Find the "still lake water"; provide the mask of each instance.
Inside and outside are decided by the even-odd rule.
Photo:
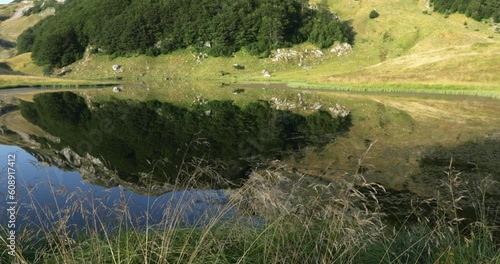
[[[130,216],[139,227],[147,223],[153,225],[165,220],[172,226],[204,224],[214,216],[223,215],[228,219],[236,212],[227,206],[227,198],[222,191],[214,190],[200,190],[192,189],[171,192],[155,197],[137,194],[126,188],[120,186],[109,188],[94,185],[83,180],[79,173],[74,171],[64,171],[58,168],[39,163],[36,158],[21,148],[14,146],[0,145],[0,160],[2,164],[1,190],[2,200],[0,207],[0,223],[6,223],[8,218],[6,199],[8,194],[6,177],[7,159],[10,154],[16,155],[15,168],[18,217],[18,229],[28,224],[36,226],[43,225],[48,226],[67,216],[68,225],[82,226],[89,222],[85,217],[100,218],[104,223],[116,226],[116,219],[109,217],[122,208],[125,201]]]
[[[91,114],[74,116],[70,111],[39,111],[45,115],[33,115],[31,121],[40,121],[45,130],[61,139],[62,144],[44,141],[41,147],[60,151],[62,147],[69,146],[81,156],[85,152],[93,152],[93,157],[99,157],[114,169],[121,181],[111,186],[105,184],[99,185],[75,171],[47,166],[37,160],[38,154],[34,156],[18,147],[0,145],[0,168],[7,167],[7,154],[16,153],[18,205],[20,222],[37,224],[41,222],[48,225],[66,217],[68,224],[78,226],[87,224],[90,217],[97,216],[111,226],[116,225],[117,219],[110,218],[125,207],[136,225],[155,224],[165,220],[175,226],[203,224],[222,214],[227,219],[237,216],[236,209],[227,204],[228,200],[221,188],[198,188],[191,186],[183,191],[167,192],[158,196],[148,196],[132,187],[139,182],[140,175],[150,164],[145,161],[158,156],[169,157],[169,161],[175,161],[186,153],[196,160],[200,153],[214,159],[222,158],[230,161],[228,179],[237,178],[256,162],[265,159],[281,158],[284,149],[289,153],[306,147],[314,140],[322,144],[330,142],[335,137],[319,138],[327,128],[317,127],[306,129],[312,124],[322,124],[320,115],[309,120],[285,111],[274,111],[262,102],[253,105],[252,111],[219,102],[202,102],[195,110],[158,102],[132,103],[121,100],[92,105]],[[435,182],[435,175],[442,175],[452,155],[456,166],[463,172],[462,176],[473,179],[477,173],[468,164],[472,161],[482,169],[482,173],[498,177],[498,159],[500,152],[499,140],[481,142],[461,145],[454,149],[434,150],[420,161],[425,174],[418,177],[430,183]],[[45,101],[39,100],[38,110],[53,109],[54,103],[60,104],[59,109],[76,109],[75,114],[87,108],[78,97],[55,98],[56,94],[45,96]],[[211,142],[210,149],[203,144],[196,145],[197,149],[178,151],[181,147],[193,143],[192,132],[207,131],[199,137]],[[175,175],[178,168],[174,162],[164,166],[157,176],[161,178],[164,173]],[[5,197],[7,193],[6,172],[2,171],[1,194]],[[0,222],[7,218],[6,203],[0,205]],[[490,202],[493,216],[498,206],[498,199],[493,198]],[[498,197],[498,191],[492,190],[492,197]],[[241,158],[251,156],[256,159],[250,161]],[[86,140],[92,144],[78,145]],[[157,146],[176,146],[172,148],[161,148]],[[248,115],[257,111],[260,115]]]
[[[149,101],[143,103],[120,100],[113,100],[88,106],[82,97],[70,92],[38,94],[33,103],[21,101],[20,108],[24,118],[60,139],[54,141],[44,138],[34,138],[42,148],[27,151],[18,147],[0,145],[0,162],[4,160],[1,186],[5,202],[7,193],[7,165],[8,155],[16,155],[16,168],[18,215],[18,228],[28,224],[50,228],[51,223],[63,221],[69,226],[82,226],[104,222],[111,226],[116,226],[126,210],[129,220],[136,226],[167,224],[171,226],[188,225],[202,225],[213,219],[234,219],[238,215],[220,188],[238,186],[248,175],[249,168],[262,161],[281,157],[284,151],[295,151],[307,145],[324,145],[339,131],[345,130],[349,125],[348,117],[333,117],[325,111],[319,111],[307,116],[275,109],[265,101],[257,101],[242,108],[229,101],[217,101],[203,102],[191,109],[165,102]],[[72,170],[84,167],[87,160],[96,161],[101,171],[84,175]],[[0,220],[6,221],[8,204],[0,204]],[[176,186],[166,191],[143,191],[154,186]],[[145,173],[152,178],[150,182],[144,180]],[[88,153],[93,157],[82,162]],[[59,168],[70,167],[68,172]],[[166,162],[156,162],[160,157]],[[156,197],[147,194],[162,194]],[[57,164],[58,168],[46,164]],[[258,220],[249,215],[248,219]]]

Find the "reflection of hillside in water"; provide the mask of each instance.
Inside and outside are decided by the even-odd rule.
[[[240,183],[247,175],[249,169],[269,159],[281,158],[297,151],[309,145],[322,146],[329,141],[338,133],[348,129],[350,117],[333,117],[330,113],[320,110],[305,116],[288,111],[273,109],[268,102],[260,101],[250,103],[244,107],[239,107],[228,101],[207,101],[199,102],[189,108],[180,107],[170,103],[155,101],[141,102],[114,99],[106,102],[95,103],[89,107],[83,98],[69,92],[40,94],[34,97],[34,103],[21,102],[21,112],[25,118],[61,140],[56,142],[43,138],[36,139],[45,148],[55,149],[58,157],[40,157],[65,166],[79,167],[85,169],[81,176],[92,175],[109,179],[112,175],[116,175],[115,180],[102,180],[102,185],[115,184],[119,181],[142,186],[167,183],[179,186],[195,186],[199,188],[218,188]],[[98,179],[90,180],[97,183]]]
[[[193,189],[181,190],[177,189],[162,193],[155,193],[155,189],[131,185],[117,187],[102,182],[104,177],[92,177],[100,182],[96,184],[78,173],[70,170],[78,161],[64,161],[63,153],[42,154],[38,153],[34,155],[18,147],[12,146],[0,145],[0,158],[7,159],[7,155],[16,155],[16,185],[19,225],[17,230],[22,230],[27,226],[51,229],[60,228],[60,220],[67,224],[70,230],[77,229],[89,224],[89,218],[95,217],[103,219],[105,227],[113,229],[120,225],[120,215],[126,212],[138,227],[146,224],[155,225],[168,220],[173,226],[192,225],[199,225],[210,221],[214,214],[228,219],[235,216],[235,211],[226,205],[228,200],[221,190],[199,190]],[[8,221],[7,204],[0,205],[0,221]],[[7,186],[7,180],[5,176],[0,181],[3,186]],[[44,162],[50,162],[64,169],[49,166]],[[6,198],[7,191],[5,187],[0,194]],[[0,166],[0,172],[5,173],[5,167]],[[80,164],[80,168],[90,168],[84,164]],[[51,158],[42,161],[38,158]]]
[[[439,146],[430,149],[424,154],[420,161],[421,175],[415,176],[415,180],[431,189],[439,191],[443,199],[450,199],[450,182],[453,188],[454,196],[458,198],[463,195],[465,197],[459,201],[458,206],[463,209],[458,211],[465,217],[476,214],[478,210],[484,206],[488,213],[489,220],[500,224],[500,218],[498,217],[500,205],[500,139],[496,138],[486,138],[481,140],[471,141],[451,148],[447,148]],[[456,176],[458,176],[457,180],[452,179]]]

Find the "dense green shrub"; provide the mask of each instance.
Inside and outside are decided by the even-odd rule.
[[[35,36],[35,32],[34,34],[33,28],[29,28],[23,32],[18,38],[17,44],[16,47],[19,54],[21,54],[30,51],[34,42]]]
[[[136,0],[119,1],[113,0],[74,0],[66,2],[54,16],[43,20],[34,27],[21,34],[17,40],[20,44],[19,53],[33,51],[33,60],[40,65],[48,64],[58,67],[71,63],[79,59],[88,45],[102,50],[106,53],[116,56],[135,54],[157,55],[190,46],[200,51],[204,48],[211,56],[229,56],[240,49],[244,48],[254,55],[267,56],[272,49],[303,42],[308,40],[322,48],[330,46],[335,41],[353,41],[352,29],[349,24],[338,20],[323,3],[317,10],[309,7],[307,2],[296,0],[222,0],[218,2],[186,0],[181,1],[163,0],[140,1]],[[205,42],[211,42],[211,48],[203,47]]]
[[[379,17],[379,13],[375,10],[372,10],[369,15],[370,20],[371,19],[374,19],[378,17]]]
[[[41,32],[43,33],[42,37],[36,37],[32,47],[33,58],[35,63],[39,65],[48,65],[56,67],[60,67],[71,63],[81,58],[85,49],[86,44],[84,39],[80,39],[75,29],[70,26],[60,25],[58,28],[50,32]]]
[[[478,21],[482,19],[489,18],[493,18],[496,23],[500,22],[500,5],[497,0],[435,0],[431,0],[434,6],[435,10],[441,13],[448,14],[457,12],[461,13]]]
[[[44,76],[48,76],[52,75],[54,71],[53,67],[49,64],[48,64],[44,66],[43,69],[43,74]]]

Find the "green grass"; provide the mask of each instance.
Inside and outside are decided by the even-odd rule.
[[[409,182],[407,176],[418,172],[415,168],[417,153],[424,147],[439,144],[451,146],[498,131],[498,101],[458,100],[429,95],[414,95],[410,93],[465,94],[499,98],[499,44],[497,36],[488,25],[467,19],[464,15],[454,14],[447,19],[436,13],[427,16],[421,12],[426,9],[421,2],[402,0],[389,4],[379,0],[367,2],[343,0],[330,2],[333,10],[338,10],[342,18],[351,19],[358,34],[353,54],[338,58],[329,54],[323,60],[310,61],[311,70],[300,69],[295,62],[273,62],[269,59],[257,59],[240,50],[234,58],[209,58],[197,63],[189,49],[158,57],[136,56],[121,58],[91,55],[68,67],[73,70],[67,77],[98,80],[119,77],[125,77],[123,93],[115,94],[108,88],[77,90],[91,100],[105,100],[111,97],[145,100],[170,100],[189,105],[196,96],[212,99],[230,99],[241,105],[256,99],[268,100],[273,96],[295,100],[299,90],[308,100],[326,105],[342,103],[352,110],[354,126],[345,138],[339,138],[321,153],[308,153],[300,164],[292,164],[305,172],[328,171],[334,161],[339,173],[355,171],[355,164],[346,157],[358,157],[364,152],[366,139],[379,142],[365,158],[369,168],[384,168],[385,179],[375,175],[365,177],[401,188]],[[436,225],[421,224],[392,231],[380,225],[373,211],[357,219],[341,210],[338,215],[327,220],[300,218],[292,214],[283,214],[269,220],[265,227],[256,230],[241,222],[230,225],[215,220],[206,227],[177,229],[170,226],[151,227],[147,233],[137,227],[130,226],[114,232],[102,234],[91,228],[84,230],[73,245],[65,246],[68,237],[55,236],[51,229],[39,229],[44,240],[35,244],[37,238],[27,233],[21,242],[20,253],[27,262],[74,263],[86,260],[96,263],[138,263],[149,262],[203,263],[268,262],[353,263],[452,263],[499,262],[499,250],[491,240],[492,228],[483,222],[478,222],[473,233],[459,232],[455,225],[445,221],[445,212],[439,210]],[[243,94],[233,95],[233,89],[241,87],[246,82],[287,83],[298,90],[278,91],[246,88]],[[37,75],[42,75],[42,69],[31,62],[28,53],[5,61],[14,70]],[[410,188],[420,194],[429,194],[429,187],[410,182]],[[369,11],[375,7],[381,16],[373,21],[368,19]],[[111,68],[113,64],[121,64],[125,72],[116,75]],[[48,83],[71,82],[65,78],[45,79]],[[268,69],[274,77],[262,78],[262,69]],[[30,77],[26,84],[39,84],[43,80]],[[10,86],[18,86],[23,80],[15,76]],[[355,91],[395,92],[389,94],[369,93],[365,95]],[[246,66],[241,72],[232,68],[235,63]],[[369,219],[374,229],[359,225]],[[310,94],[307,87],[321,89]],[[350,198],[340,197],[342,202],[351,203]],[[294,49],[311,48],[306,43]],[[229,72],[227,76],[218,76],[221,70]],[[129,83],[144,79],[143,85]],[[193,84],[190,80],[211,80]],[[469,28],[462,26],[465,19]],[[222,82],[232,86],[221,87]]]
[[[482,86],[442,84],[418,84],[408,83],[404,84],[390,83],[372,83],[352,85],[346,84],[311,84],[303,82],[290,82],[286,85],[290,87],[300,89],[318,89],[338,91],[369,92],[396,93],[413,93],[417,94],[422,93],[452,95],[466,95],[481,96],[495,98],[500,98],[500,86],[492,86],[488,87]]]
[[[99,81],[81,80],[71,79],[53,78],[36,76],[16,75],[0,75],[0,89],[12,88],[25,87],[78,87],[93,86],[91,87],[106,85],[112,85],[115,83],[108,81]]]
[[[429,11],[430,15],[421,11],[427,10],[423,3],[407,0],[399,0],[390,5],[380,0],[365,2],[343,0],[339,1],[329,1],[330,7],[345,20],[350,20],[357,34],[353,52],[340,58],[324,49],[325,57],[306,59],[304,64],[308,68],[298,67],[298,59],[275,62],[270,58],[261,59],[251,56],[243,50],[236,53],[231,58],[206,58],[196,62],[194,49],[179,50],[171,54],[154,57],[132,55],[126,58],[114,58],[104,55],[86,54],[83,59],[64,68],[73,70],[64,78],[87,79],[106,79],[119,77],[129,81],[140,79],[148,81],[159,81],[169,79],[202,80],[216,80],[222,82],[260,82],[307,83],[317,86],[336,87],[342,90],[357,90],[431,92],[451,94],[468,94],[498,97],[500,78],[498,71],[500,67],[500,45],[499,38],[489,38],[498,34],[487,24],[471,20],[460,14],[454,14],[447,18],[440,14]],[[33,64],[27,53],[4,61],[14,70],[33,75],[42,75],[42,68]],[[306,43],[292,47],[300,53],[316,48],[310,44]],[[368,19],[368,13],[375,8],[381,15],[375,19]],[[115,64],[121,65],[124,71],[120,73],[114,72],[110,67]],[[264,68],[271,72],[272,78],[264,78],[261,72]],[[245,66],[244,70],[233,69],[233,63]],[[220,77],[221,70],[229,74]],[[464,21],[467,21],[468,28],[464,27]]]
[[[94,207],[87,212],[80,212],[77,206],[63,213],[69,215],[74,213],[86,215],[85,227],[74,234],[65,218],[51,221],[40,219],[18,235],[16,251],[20,263],[231,263],[468,263],[480,261],[484,263],[499,263],[500,251],[492,237],[492,229],[484,219],[470,225],[469,231],[458,227],[447,212],[458,208],[446,206],[455,205],[454,200],[440,200],[432,221],[424,219],[415,224],[405,224],[400,227],[388,228],[382,220],[378,205],[366,211],[361,204],[369,198],[356,190],[353,184],[362,178],[361,174],[352,175],[352,180],[316,186],[323,191],[316,194],[333,193],[330,197],[302,199],[298,206],[304,208],[305,212],[283,212],[267,218],[265,223],[257,223],[240,220],[222,221],[223,214],[235,206],[241,214],[251,213],[243,203],[254,202],[253,207],[263,209],[259,202],[270,198],[276,208],[282,208],[289,199],[274,200],[272,186],[279,183],[277,169],[257,171],[263,180],[249,180],[238,192],[244,200],[231,196],[229,203],[206,224],[198,227],[177,227],[172,224],[185,212],[180,208],[164,215],[164,219],[157,225],[136,226],[130,216],[128,206],[124,200],[114,208]],[[449,190],[453,193],[458,174],[449,174]],[[84,192],[71,194],[84,202],[93,201]],[[47,217],[58,217],[35,206],[36,215]],[[8,262],[13,259],[4,251],[0,254],[2,262]],[[101,218],[95,211],[109,210],[106,219]],[[294,181],[291,190],[299,188],[300,181]],[[29,194],[34,206],[38,201],[36,196]],[[52,189],[54,197],[59,196],[58,190]],[[115,226],[113,231],[104,227]],[[6,243],[4,235],[1,242]]]

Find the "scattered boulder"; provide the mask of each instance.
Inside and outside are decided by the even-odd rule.
[[[212,46],[211,41],[200,41],[200,43],[199,47],[201,48],[205,47],[207,48],[211,48]]]
[[[114,93],[118,93],[122,91],[123,90],[119,87],[114,87],[113,90]]]
[[[58,76],[64,76],[71,72],[73,70],[69,69],[65,69],[63,68],[58,74]]]
[[[203,98],[201,95],[197,95],[193,101],[194,104],[203,105],[208,103],[208,100]]]
[[[264,69],[262,72],[265,78],[266,77],[271,77],[271,76],[270,72]]]
[[[322,105],[322,104],[316,102],[312,107],[313,110],[317,110],[321,109]]]
[[[245,66],[237,64],[233,64],[233,68],[237,70],[241,70],[245,69]]]
[[[318,50],[314,50],[313,53],[315,56],[319,58],[320,57],[324,56],[324,54],[321,50],[317,49]]]
[[[82,162],[82,157],[80,157],[77,153],[73,152],[70,148],[63,148],[60,153],[62,154],[67,161],[77,166],[80,166]]]
[[[332,53],[337,54],[338,58],[339,57],[352,52],[352,46],[348,43],[342,43],[333,47],[330,51]]]
[[[345,106],[341,105],[337,103],[334,107],[329,107],[328,109],[331,113],[334,116],[341,117],[345,117],[349,115],[350,114],[350,110]]]
[[[198,53],[200,54],[195,54],[193,55],[194,59],[198,62],[200,62],[204,59],[209,57],[210,56],[206,53]]]
[[[281,60],[287,61],[296,59],[298,55],[298,53],[296,50],[290,49],[278,49],[272,53],[272,61],[274,62],[283,61]]]
[[[374,9],[370,12],[369,17],[370,19],[374,19],[380,16],[380,14]]]
[[[283,100],[276,97],[272,97],[269,101],[269,102],[275,109],[280,110],[289,110],[297,108],[297,105],[293,102],[289,102],[286,98],[284,99]]]
[[[117,71],[121,69],[121,65],[120,65],[114,64],[116,65],[112,65],[112,69],[115,71]]]
[[[283,48],[281,49],[277,49],[271,53],[271,60],[274,62],[289,62],[296,63],[300,67],[304,67],[306,61],[310,61],[310,62],[315,64],[319,62],[322,58],[327,55],[321,50],[317,48],[311,49],[305,48],[307,49],[287,49]]]

